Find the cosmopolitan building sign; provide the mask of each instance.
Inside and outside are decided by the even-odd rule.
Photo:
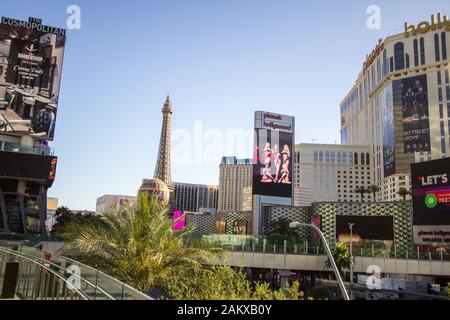
[[[3,120],[8,124],[1,132],[10,135],[21,136],[25,134],[33,134],[40,139],[47,140],[53,140],[58,109],[60,87],[66,37],[66,31],[60,28],[43,25],[42,19],[30,18],[27,22],[2,16],[0,26],[0,89],[0,99],[5,105],[2,112]]]
[[[1,23],[4,25],[13,27],[17,28],[21,28],[29,30],[33,30],[44,33],[52,34],[64,37],[66,36],[66,30],[60,28],[42,25],[40,21],[36,19],[31,19],[28,21],[24,21],[6,17],[2,17]]]

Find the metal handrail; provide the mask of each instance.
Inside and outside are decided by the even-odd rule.
[[[29,154],[39,155],[52,156],[55,154],[55,149],[47,146],[40,146],[26,147],[19,145],[21,144],[16,144],[8,143],[8,147],[0,141],[0,151],[16,153]]]
[[[15,259],[22,259],[31,263],[43,269],[57,277],[58,279],[62,281],[70,288],[76,292],[79,296],[83,298],[83,300],[90,300],[88,296],[84,294],[84,293],[63,277],[58,273],[46,266],[36,261],[16,252],[11,252],[10,250],[6,250],[2,248],[0,248],[0,252],[2,252],[5,254],[14,256]]]
[[[133,298],[145,300],[152,300],[152,298],[127,284],[122,282],[107,274],[101,271],[80,262],[64,256],[59,256],[55,258],[60,261],[59,262],[67,264],[78,265],[78,267],[82,267],[87,269],[95,274],[96,279],[95,284],[80,275],[73,275],[76,276],[85,283],[89,285],[94,289],[105,295],[108,299],[115,300],[119,300],[110,293],[105,289],[102,286],[98,285],[98,280],[103,278],[110,282],[111,284],[116,285],[121,288],[121,297],[123,300],[125,289],[133,296]],[[18,249],[20,253],[32,258],[42,261],[55,267],[59,269],[60,271],[65,272],[65,269],[59,265],[51,261],[47,260],[43,257],[33,255],[31,252],[26,253],[22,251],[22,248],[28,248],[32,250],[36,251],[37,254],[42,254],[47,253],[36,248],[25,246],[19,245]],[[7,248],[3,249],[12,250]]]
[[[202,237],[207,241],[221,243],[226,250],[237,251],[272,253],[281,253],[317,255],[325,254],[323,246],[311,245],[308,241],[298,242],[288,242],[288,239],[284,238],[272,240],[265,237],[247,236],[246,238],[236,237],[237,242],[231,243],[225,239],[225,243],[222,243],[221,236],[210,235]],[[450,261],[450,252],[423,250],[419,246],[415,246],[407,248],[400,248],[395,244],[389,248],[365,247],[367,248],[354,247],[353,253],[355,257],[368,257],[391,258],[412,260],[435,261]],[[450,251],[450,246],[441,246]],[[226,238],[232,238],[228,234]]]
[[[63,267],[51,261],[47,260],[44,258],[37,257],[23,252],[20,252],[19,256],[20,255],[36,261],[40,261],[40,263],[47,264],[55,268],[56,268],[63,273],[67,270],[63,268]],[[94,284],[88,280],[76,274],[72,274],[71,276],[73,276],[77,278],[93,288],[93,289],[98,290],[103,294],[109,298],[111,300],[117,300],[102,288],[99,286]],[[17,251],[5,248],[0,248],[4,251],[6,251],[14,254],[18,253]]]
[[[72,263],[80,265],[95,272],[98,274],[110,279],[115,282],[119,284],[123,287],[128,289],[145,300],[152,300],[150,297],[136,289],[127,284],[122,282],[103,272],[97,269],[91,267],[80,262],[67,257],[62,256],[62,258]]]

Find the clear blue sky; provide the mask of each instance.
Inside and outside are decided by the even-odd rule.
[[[59,158],[57,180],[48,195],[59,197],[60,203],[74,209],[95,209],[96,198],[103,194],[135,194],[143,178],[153,176],[159,139],[162,107],[166,94],[170,93],[175,108],[173,129],[193,129],[194,121],[201,120],[205,128],[224,130],[229,128],[242,129],[252,128],[253,112],[258,109],[293,115],[297,118],[296,142],[339,143],[339,103],[352,86],[367,54],[372,50],[378,39],[401,31],[405,20],[416,24],[438,11],[450,14],[448,1],[321,1],[205,0],[115,1],[16,0],[1,2],[0,15],[26,20],[30,16],[42,18],[45,24],[64,27],[67,18],[66,9],[69,4],[79,4],[82,14],[82,29],[68,32],[61,94],[55,140],[52,144]],[[218,184],[218,163],[213,165],[173,165],[172,174],[174,181],[211,184]],[[382,30],[368,30],[366,8],[372,4],[381,6]]]

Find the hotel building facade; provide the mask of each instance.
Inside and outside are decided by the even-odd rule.
[[[295,149],[294,180],[294,206],[309,206],[315,202],[348,202],[361,201],[359,194],[355,193],[356,187],[361,187],[368,188],[372,181],[370,168],[371,160],[370,148],[366,146],[340,145],[326,144],[311,144],[303,143],[296,145]],[[365,200],[368,200],[371,196],[365,194]]]
[[[96,209],[95,213],[98,215],[108,213],[120,212],[128,205],[133,205],[137,200],[137,196],[117,195],[111,195],[107,194],[109,195],[104,195],[96,199]]]
[[[175,192],[175,210],[179,210],[193,212],[203,212],[206,210],[209,212],[217,211],[218,207],[219,186],[214,186],[193,184],[183,183],[178,183],[174,182]]]
[[[403,199],[397,192],[402,188],[410,189],[410,165],[413,163],[443,158],[450,156],[450,105],[449,52],[450,21],[444,16],[438,14],[432,16],[431,21],[424,21],[415,26],[405,23],[405,29],[403,33],[390,36],[380,41],[372,53],[368,56],[353,87],[340,104],[341,118],[341,138],[342,144],[370,146],[373,181],[382,189],[377,198],[378,201],[397,201]]]
[[[226,212],[238,211],[242,211],[243,203],[243,189],[248,186],[252,185],[253,164],[251,159],[239,159],[235,157],[223,157],[220,164],[219,183],[219,195],[218,208],[219,212],[228,211]]]

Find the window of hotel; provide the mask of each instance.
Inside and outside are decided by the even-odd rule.
[[[393,57],[390,57],[390,72],[393,72],[394,70],[394,61]]]
[[[378,58],[377,61],[377,83],[381,81],[381,71],[380,62],[380,58]]]
[[[323,163],[323,151],[320,151],[319,154],[319,163]]]
[[[446,147],[445,138],[441,138],[441,144],[442,154],[445,155],[446,151]]]
[[[441,86],[442,84],[442,78],[441,71],[437,71],[437,78],[438,86]]]
[[[371,75],[372,83],[371,87],[372,89],[375,85],[375,64],[373,64],[371,70]]]
[[[437,34],[435,34],[434,37],[435,54],[435,60],[436,62],[440,61],[440,54],[439,39],[439,35]]]
[[[364,165],[365,163],[365,156],[363,152],[361,155],[361,165]]]
[[[330,163],[330,155],[329,151],[326,151],[325,157],[325,161],[326,163]]]
[[[396,70],[401,70],[405,68],[404,55],[404,46],[403,42],[399,42],[394,45],[395,69]]]
[[[356,152],[354,155],[354,164],[357,165],[358,165],[358,155]]]
[[[383,54],[383,77],[388,73],[387,66],[387,53],[386,49],[384,49]]]
[[[367,99],[367,78],[365,78],[364,81],[364,104],[366,103]]]
[[[216,230],[217,234],[226,234],[226,221],[222,220],[218,220],[220,221],[216,221]]]
[[[423,37],[421,38],[420,39],[420,53],[421,61],[421,65],[424,65],[425,63],[425,42]]]
[[[314,162],[317,163],[318,161],[318,153],[316,150],[314,153]]]
[[[247,233],[247,221],[243,220],[238,220],[233,222],[233,234],[236,235],[246,235]]]
[[[359,107],[362,108],[363,104],[363,99],[362,90],[362,86],[360,83],[359,88]]]
[[[415,38],[413,42],[414,50],[414,65],[417,66],[419,65],[419,61],[418,46],[418,40],[416,39]]]
[[[349,152],[348,160],[348,164],[353,164],[354,160],[353,157],[353,153],[351,152]]]
[[[406,68],[410,68],[410,58],[409,54],[405,54]]]
[[[340,159],[342,159],[342,155],[341,152],[338,152],[337,155],[337,163],[339,163],[340,164],[342,160]]]
[[[331,163],[335,163],[335,153],[333,150],[331,153]]]
[[[366,155],[366,165],[368,165],[369,167],[370,163],[370,156],[368,152]]]
[[[343,152],[343,157],[342,162],[345,164],[347,164],[347,153],[345,152]]]
[[[444,32],[442,32],[441,35],[442,54],[442,59],[445,60],[447,59],[447,54],[446,37],[446,33]]]

